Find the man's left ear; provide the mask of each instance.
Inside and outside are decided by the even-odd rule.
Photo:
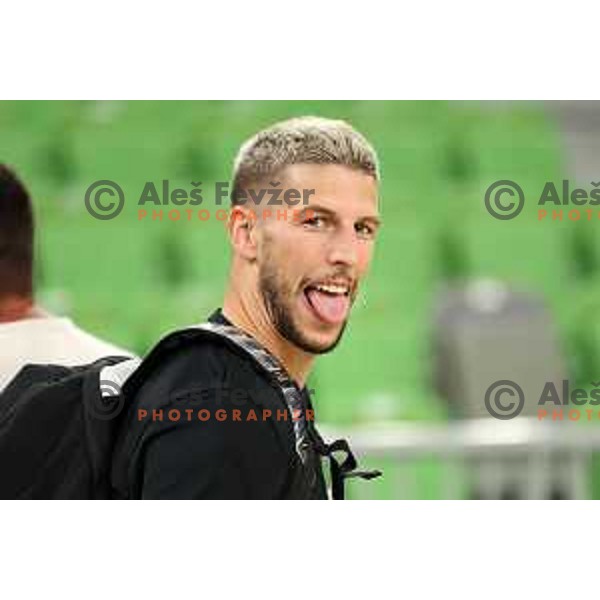
[[[257,220],[253,211],[247,207],[239,206],[233,206],[228,221],[228,229],[231,245],[236,253],[247,260],[252,261],[256,259],[257,251],[256,228]]]

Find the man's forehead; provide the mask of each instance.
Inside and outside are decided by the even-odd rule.
[[[283,187],[299,189],[303,198],[307,198],[305,205],[317,205],[337,211],[343,201],[346,210],[352,209],[371,214],[378,214],[378,185],[376,179],[371,175],[352,167],[335,164],[302,164],[288,165],[279,177],[280,183]]]

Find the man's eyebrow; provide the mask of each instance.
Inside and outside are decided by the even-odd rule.
[[[372,215],[374,216],[365,216],[358,220],[363,221],[371,221],[375,227],[379,228],[382,224],[382,219],[378,216]]]
[[[307,216],[311,216],[316,213],[321,213],[337,219],[338,217],[337,213],[326,207],[316,204],[311,203],[304,207],[300,212],[301,217]],[[377,227],[381,226],[382,222],[380,217],[376,215],[368,215],[357,218],[358,221],[370,221]]]
[[[305,206],[300,212],[300,216],[304,216],[308,213],[310,215],[316,213],[323,213],[333,217],[337,217],[336,213],[330,209],[319,205],[310,203],[310,204]]]

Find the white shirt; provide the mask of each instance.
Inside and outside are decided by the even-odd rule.
[[[56,364],[66,366],[84,365],[106,356],[134,356],[130,352],[124,350],[95,337],[76,326],[69,318],[48,316],[24,319],[12,322],[0,323],[0,391],[4,389],[12,378],[27,364]]]

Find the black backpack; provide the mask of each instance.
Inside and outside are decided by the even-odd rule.
[[[0,396],[0,499],[111,499],[113,492],[110,480],[113,448],[125,413],[124,406],[155,368],[183,344],[213,342],[215,337],[249,356],[280,392],[285,404],[291,410],[301,394],[278,361],[253,339],[235,327],[213,323],[204,324],[175,332],[162,339],[142,362],[124,357],[107,357],[84,366],[28,365],[22,369]],[[307,430],[316,453],[329,459],[333,499],[344,499],[344,480],[349,477],[373,478],[381,475],[379,471],[356,471],[357,464],[346,440],[337,440],[330,444],[325,443],[314,426]],[[297,439],[297,450],[301,453],[303,441]],[[345,458],[340,462],[335,453],[342,453]]]

